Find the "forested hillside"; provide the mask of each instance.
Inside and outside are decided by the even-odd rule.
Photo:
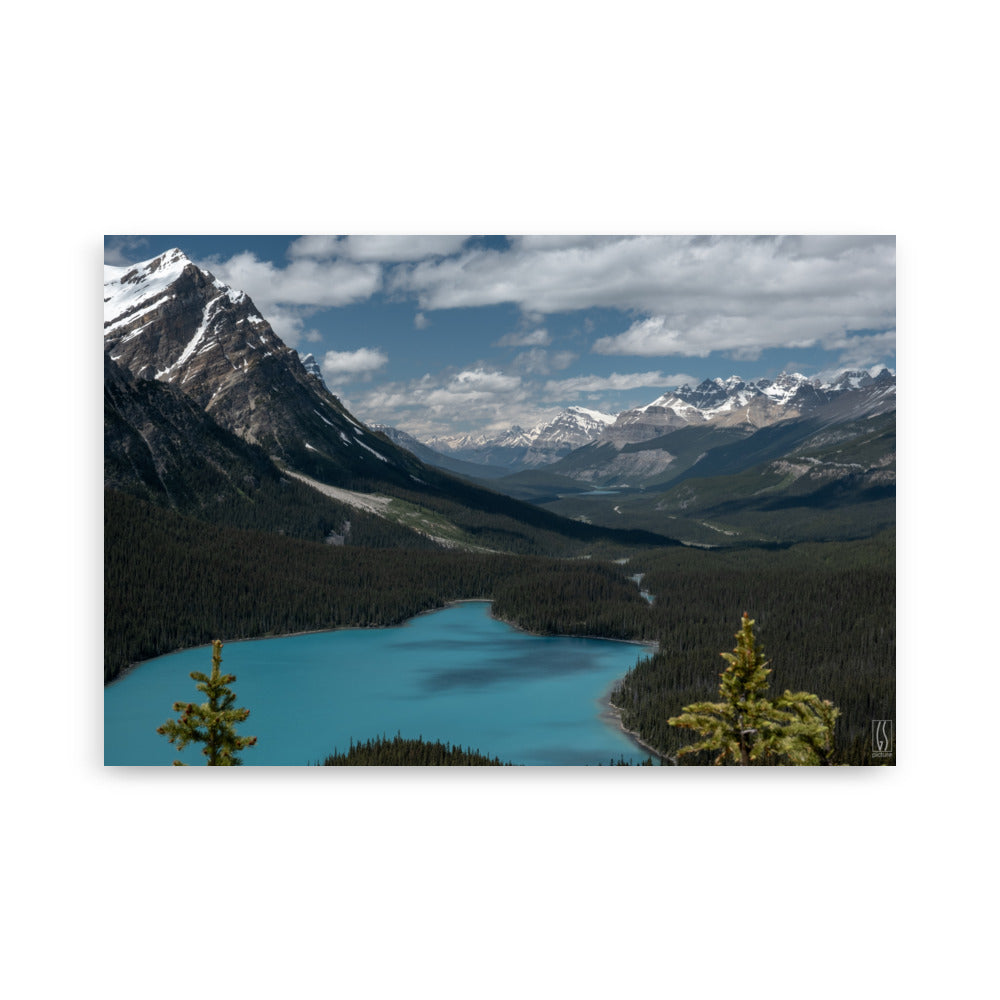
[[[345,626],[362,627],[395,625],[423,611],[463,598],[492,598],[497,616],[532,631],[624,638],[647,638],[650,633],[649,607],[617,567],[597,562],[431,549],[418,554],[406,548],[338,547],[278,535],[211,524],[155,507],[134,497],[109,491],[105,500],[105,682],[114,678],[131,663],[219,638],[256,637]]]
[[[612,701],[621,711],[623,724],[664,755],[672,756],[690,737],[666,723],[688,703],[716,700],[720,673],[725,665],[719,653],[731,649],[740,614],[746,610],[757,621],[757,635],[772,666],[771,692],[806,690],[833,701],[842,713],[837,725],[837,763],[870,764],[871,721],[895,716],[895,532],[887,532],[870,540],[832,544],[802,544],[786,548],[713,551],[682,549],[636,558],[634,566],[646,572],[641,585],[656,595],[653,628],[661,649],[630,672]],[[709,754],[684,759],[684,763],[709,763]]]

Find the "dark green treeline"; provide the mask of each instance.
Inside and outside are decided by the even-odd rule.
[[[497,757],[492,758],[475,750],[436,741],[432,743],[423,739],[404,739],[398,734],[391,741],[383,736],[360,743],[352,743],[346,753],[334,752],[323,761],[323,766],[505,766],[510,766],[510,762],[503,762]]]
[[[653,614],[660,651],[631,670],[612,700],[622,711],[622,723],[665,756],[671,757],[692,737],[666,723],[687,704],[717,700],[719,676],[726,666],[719,653],[730,650],[743,610],[757,621],[756,631],[773,671],[770,678],[772,692],[806,690],[833,701],[842,712],[836,728],[836,763],[871,764],[871,721],[895,716],[895,532],[886,532],[872,539],[836,544],[800,544],[788,548],[717,551],[677,550],[634,560],[635,568],[646,573],[641,585],[657,596]],[[683,763],[710,763],[710,753],[683,758]]]

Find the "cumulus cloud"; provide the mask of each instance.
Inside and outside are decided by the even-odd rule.
[[[432,405],[436,403],[460,403],[493,397],[498,394],[507,395],[520,389],[522,384],[520,377],[478,368],[458,372],[449,381],[446,386],[433,390],[428,396],[428,400]]]
[[[245,251],[226,259],[212,258],[197,263],[219,279],[232,287],[246,292],[283,341],[294,348],[304,339],[316,341],[305,333],[305,320],[319,309],[347,305],[368,299],[382,287],[382,271],[378,264],[336,260],[326,261],[299,259],[282,268],[267,260],[260,260],[253,252]]]
[[[872,335],[845,336],[841,338],[832,338],[823,345],[828,349],[839,351],[838,363],[841,369],[866,369],[874,366],[878,371],[882,366],[879,362],[887,355],[895,355],[896,347],[896,331],[892,330]]]
[[[311,314],[312,310],[294,307],[288,307],[274,303],[266,303],[262,305],[254,299],[258,307],[280,339],[288,346],[296,348],[305,340],[310,339],[305,330],[305,319]]]
[[[643,236],[545,241],[537,237],[517,239],[509,251],[472,248],[455,257],[424,261],[394,270],[387,283],[392,290],[416,295],[423,310],[515,303],[524,311],[543,314],[597,307],[627,310],[640,317],[622,334],[598,340],[600,354],[704,356],[714,350],[747,353],[772,347],[810,346],[853,330],[885,330],[895,326],[895,240],[891,237],[671,237]]]
[[[409,381],[380,385],[352,398],[353,409],[362,419],[398,426],[423,440],[464,430],[479,432],[499,432],[516,423],[526,428],[551,419],[559,409],[587,398],[600,408],[613,412],[617,409],[615,393],[647,389],[650,401],[667,389],[685,384],[697,384],[700,379],[688,374],[666,374],[660,371],[543,380],[526,371],[521,374],[496,371],[481,366],[448,373],[430,374]]]
[[[371,373],[384,366],[389,360],[387,355],[379,349],[361,348],[353,351],[326,351],[320,366],[328,384],[339,384],[361,378],[370,377]]]
[[[512,423],[530,420],[538,410],[531,387],[518,375],[482,367],[470,367],[462,370],[423,376],[406,382],[383,384],[355,398],[356,412],[364,419],[400,426],[411,433],[426,437],[449,432],[459,425],[480,430],[488,428],[506,428]]]
[[[706,358],[712,351],[724,351],[737,360],[756,360],[764,350],[771,348],[806,348],[818,346],[828,350],[835,350],[858,341],[849,331],[881,326],[888,321],[894,328],[894,315],[879,315],[842,303],[839,317],[818,300],[814,303],[774,303],[772,307],[755,314],[653,316],[634,323],[623,333],[598,339],[591,348],[598,354],[649,357],[676,355]],[[880,333],[880,343],[894,345],[895,333],[894,329]],[[877,342],[869,336],[872,347]]]
[[[430,324],[430,322],[424,314],[420,312],[417,312],[414,318],[414,327],[419,330],[426,329]]]
[[[513,360],[512,365],[516,370],[538,375],[547,375],[554,371],[562,371],[576,360],[577,355],[569,351],[551,352],[538,347],[518,354]]]
[[[468,237],[451,235],[437,236],[405,235],[363,235],[359,236],[305,236],[291,243],[287,254],[294,259],[308,258],[323,259],[339,257],[354,261],[375,262],[407,262],[448,255],[459,251]]]
[[[318,308],[346,305],[367,299],[381,288],[381,268],[376,264],[345,261],[319,261],[308,259],[295,260],[283,268],[276,267],[272,262],[259,260],[253,252],[244,251],[226,260],[212,260],[204,265],[217,277],[228,284],[246,292],[263,312],[265,304],[277,303]]]
[[[670,327],[664,316],[648,318],[633,324],[626,332],[616,336],[599,338],[593,345],[594,353],[648,356],[666,355],[684,352],[684,334],[678,329]]]

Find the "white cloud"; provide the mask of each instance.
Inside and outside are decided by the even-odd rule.
[[[542,328],[529,331],[513,332],[503,335],[493,346],[531,346],[544,347],[550,344],[551,338],[546,329]]]
[[[293,307],[287,307],[272,303],[266,303],[262,306],[254,300],[277,335],[287,345],[296,349],[308,336],[305,332],[305,319],[312,310]]]
[[[865,369],[876,366],[879,371],[883,365],[879,362],[888,355],[894,355],[896,350],[896,330],[890,330],[879,334],[869,335],[846,336],[841,338],[832,338],[822,345],[828,349],[839,351],[838,365],[840,369]]]
[[[219,279],[234,288],[246,292],[282,340],[291,347],[296,347],[304,339],[314,341],[313,332],[304,333],[305,320],[318,309],[346,305],[368,299],[382,287],[382,275],[380,265],[337,260],[324,262],[307,259],[296,260],[283,268],[276,267],[272,262],[258,259],[254,253],[245,251],[226,259],[212,258],[197,263]]]
[[[649,387],[669,387],[683,384],[687,381],[691,381],[691,377],[686,375],[664,375],[657,370],[640,373],[612,374],[605,376],[592,375],[588,376],[577,376],[560,380],[551,380],[546,383],[544,389],[549,398],[570,396],[585,392],[617,392]]]
[[[594,353],[647,356],[656,356],[682,353],[684,336],[680,330],[669,327],[664,316],[648,318],[633,324],[626,332],[616,336],[599,338],[593,345]]]
[[[736,352],[741,356],[770,347],[805,347],[856,329],[884,330],[895,326],[895,240],[890,237],[638,237],[549,240],[537,237],[517,239],[510,251],[473,249],[454,257],[394,269],[387,282],[392,290],[415,294],[423,310],[515,303],[524,311],[543,314],[597,307],[627,310],[641,317],[623,334],[598,340],[600,354],[704,356],[715,350]]]
[[[449,433],[457,427],[480,430],[487,428],[506,428],[513,423],[530,421],[538,411],[531,386],[525,383],[520,376],[476,366],[451,373],[427,374],[407,382],[385,384],[355,398],[356,413],[364,419],[398,426],[418,436],[430,437],[437,433]]]
[[[737,360],[754,360],[768,348],[804,348],[820,346],[826,349],[837,349],[851,340],[847,331],[895,325],[894,311],[871,300],[869,309],[861,296],[843,297],[839,303],[824,295],[808,300],[764,301],[756,308],[749,302],[726,304],[729,311],[655,315],[634,323],[622,334],[597,339],[592,350],[598,354],[652,357],[675,355],[706,357],[713,351],[725,351]],[[894,341],[894,330],[887,334]]]
[[[348,261],[321,262],[309,259],[295,260],[283,269],[268,261],[259,260],[253,252],[245,251],[225,260],[211,260],[203,265],[217,277],[233,287],[245,291],[262,311],[270,304],[297,305],[318,308],[345,305],[367,299],[381,288],[381,268],[376,264],[360,264]]]
[[[327,235],[307,235],[293,241],[287,249],[287,255],[293,259],[306,257],[311,258],[327,259],[339,256],[343,251],[337,247],[343,245],[343,237]]]
[[[438,236],[404,235],[338,236],[305,236],[293,242],[289,247],[288,254],[294,259],[308,258],[327,259],[339,257],[355,261],[378,262],[408,262],[453,254],[460,250],[467,237],[450,235]]]
[[[414,327],[419,330],[426,329],[430,324],[430,322],[424,314],[420,312],[417,312],[414,318]]]
[[[531,374],[544,375],[563,370],[576,360],[577,355],[569,351],[555,352],[550,352],[540,348],[534,348],[518,355],[513,359],[512,366],[517,370]]]
[[[461,371],[452,377],[446,386],[434,390],[428,396],[428,403],[453,402],[459,403],[491,397],[498,394],[507,395],[521,388],[522,383],[519,376],[506,375],[498,371],[491,371],[479,368]]]
[[[342,383],[362,377],[370,377],[371,373],[384,366],[389,360],[387,355],[379,349],[361,348],[353,351],[326,351],[320,366],[329,385]]]

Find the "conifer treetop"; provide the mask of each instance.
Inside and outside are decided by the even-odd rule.
[[[832,703],[810,693],[785,691],[778,699],[769,696],[770,666],[754,633],[755,621],[744,611],[733,651],[720,653],[728,665],[720,675],[719,702],[701,702],[683,707],[681,715],[668,719],[669,725],[695,730],[703,739],[678,751],[678,756],[706,750],[718,751],[714,764],[736,763],[744,766],[762,762],[768,758],[785,757],[791,764],[829,764],[832,756],[834,724],[839,713]]]
[[[181,751],[192,742],[203,743],[202,753],[207,757],[209,766],[237,766],[243,763],[237,752],[256,744],[257,736],[237,736],[235,726],[248,719],[250,709],[232,707],[237,697],[228,686],[237,679],[235,675],[221,673],[221,658],[222,640],[213,640],[212,671],[211,676],[195,670],[189,674],[197,683],[195,688],[207,695],[207,700],[199,704],[188,702],[174,702],[173,711],[182,713],[179,718],[167,720],[156,732],[163,735]],[[183,766],[183,761],[175,760],[174,766]]]

